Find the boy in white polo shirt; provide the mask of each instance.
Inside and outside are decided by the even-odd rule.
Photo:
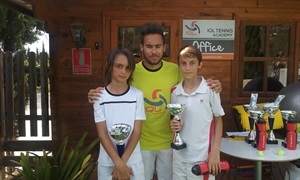
[[[176,132],[180,131],[180,136],[186,144],[186,148],[178,150],[173,150],[173,180],[192,179],[199,180],[200,178],[192,173],[191,169],[195,164],[204,163],[208,163],[210,175],[204,175],[203,179],[214,179],[214,176],[221,172],[220,163],[220,146],[223,126],[222,117],[224,115],[224,111],[222,107],[219,93],[214,92],[207,86],[206,81],[203,76],[198,76],[198,73],[202,66],[202,55],[199,49],[193,46],[187,46],[182,48],[179,54],[178,59],[179,67],[185,80],[182,81],[172,89],[171,99],[171,103],[175,103],[184,104],[184,110],[180,117],[180,121],[174,119],[170,121],[170,124],[172,131]]]

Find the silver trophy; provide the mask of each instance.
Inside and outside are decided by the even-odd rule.
[[[249,124],[250,130],[247,137],[246,136],[245,141],[249,144],[251,144],[255,139],[255,135],[254,126],[255,120],[251,114],[250,115],[250,111],[255,111],[253,110],[257,109],[257,106],[250,106],[249,104],[245,104],[244,106],[243,104],[244,109],[249,115]]]
[[[255,139],[255,135],[254,128],[255,120],[251,114],[250,115],[250,111],[254,111],[258,109],[257,102],[258,94],[256,93],[252,93],[251,96],[250,100],[250,104],[247,104],[243,105],[244,110],[249,114],[249,126],[250,128],[249,133],[245,140],[248,144],[251,144]]]
[[[296,119],[297,112],[293,110],[281,110],[282,117],[286,122],[289,121]]]
[[[180,121],[180,119],[179,115],[183,112],[184,108],[184,104],[167,104],[167,108],[168,108],[171,114],[172,115],[173,115],[176,120]],[[173,142],[171,143],[171,147],[174,149],[179,150],[185,148],[186,148],[186,143],[183,142],[179,134],[179,132],[175,132],[174,139],[173,137]]]
[[[278,140],[276,140],[273,130],[274,123],[275,119],[275,114],[279,109],[279,105],[282,100],[285,96],[286,95],[279,95],[274,102],[274,103],[265,104],[263,107],[264,112],[269,115],[268,117],[269,127],[269,131],[267,140],[267,144],[278,144]]]
[[[275,137],[273,130],[274,123],[275,119],[274,117],[275,113],[279,110],[279,106],[275,106],[268,104],[266,105],[264,105],[263,108],[264,112],[269,115],[268,117],[269,127],[269,131],[267,140],[267,144],[278,144],[278,142]]]
[[[124,141],[129,135],[131,131],[131,126],[127,124],[122,123],[118,123],[118,124],[111,125],[108,130],[109,133],[112,138],[116,141],[116,145],[119,156],[120,157],[122,156],[125,150],[125,141]]]

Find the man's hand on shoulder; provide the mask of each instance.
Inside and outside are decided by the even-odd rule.
[[[220,93],[222,90],[222,85],[220,81],[218,80],[211,79],[207,79],[207,85],[214,91],[218,93]]]
[[[88,93],[88,99],[89,103],[93,103],[97,100],[98,100],[99,97],[101,97],[101,94],[104,88],[103,87],[99,87],[95,89],[90,89]]]

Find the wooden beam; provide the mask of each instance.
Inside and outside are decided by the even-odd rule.
[[[52,142],[51,140],[37,141],[20,141],[6,140],[5,142],[4,140],[3,149],[5,151],[43,151],[41,150],[52,151],[53,149]]]
[[[0,4],[4,4],[3,5],[8,7],[14,9],[19,12],[26,15],[31,16],[33,17],[32,6],[30,4],[23,2],[25,3],[17,3],[14,1],[4,0],[0,0]]]

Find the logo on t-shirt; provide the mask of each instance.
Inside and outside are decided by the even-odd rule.
[[[164,108],[166,106],[167,102],[165,97],[158,92],[160,92],[163,90],[159,89],[155,89],[152,93],[152,94],[151,98],[153,99],[144,98],[145,104],[145,108],[146,112],[153,113],[158,113],[162,112],[162,108],[163,104],[165,104]]]

